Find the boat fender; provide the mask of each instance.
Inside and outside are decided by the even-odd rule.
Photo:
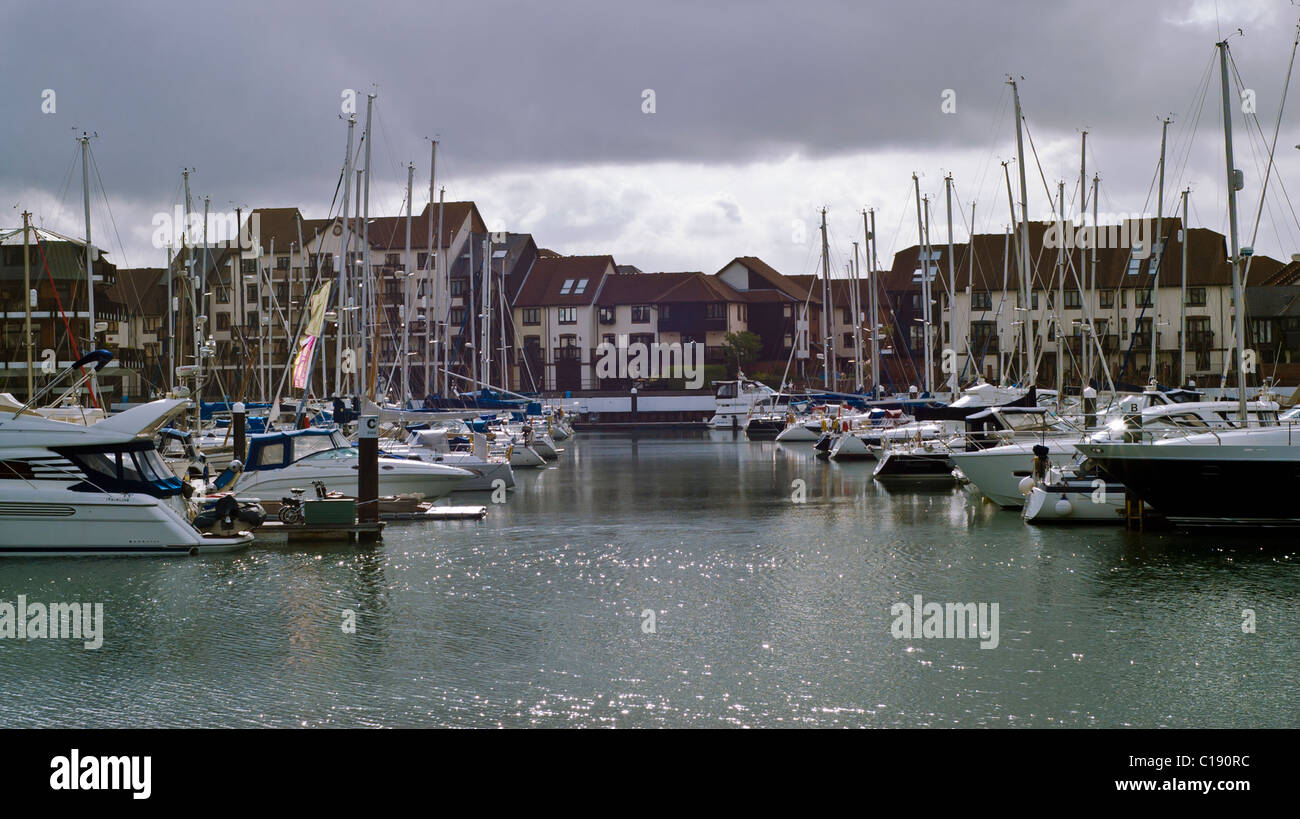
[[[1037,484],[1033,476],[1026,476],[1019,481],[1018,488],[1022,495],[1030,495]]]
[[[1072,503],[1064,495],[1056,501],[1054,508],[1057,514],[1063,516],[1069,516],[1072,512]]]

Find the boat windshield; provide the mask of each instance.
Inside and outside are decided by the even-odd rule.
[[[300,462],[318,462],[322,461],[356,459],[360,455],[355,448],[348,446],[348,447],[328,449],[315,452],[299,459]]]

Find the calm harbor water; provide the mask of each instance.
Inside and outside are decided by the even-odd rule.
[[[814,459],[810,445],[751,443],[725,432],[583,433],[569,442],[560,467],[520,473],[508,504],[491,506],[486,522],[392,523],[375,547],[260,545],[230,556],[181,559],[11,559],[0,562],[0,600],[103,602],[106,634],[98,651],[69,640],[0,640],[0,727],[63,726],[1055,726],[1300,727],[1300,543],[1293,534],[1260,538],[1257,533],[1126,533],[1115,527],[1034,528],[963,489],[891,491],[872,482],[870,464],[839,465]],[[987,650],[971,639],[894,639],[890,606],[919,594],[927,601],[999,603],[999,646]],[[1242,633],[1243,609],[1254,609],[1257,633]],[[806,504],[791,501],[795,479],[806,481]],[[343,610],[356,611],[356,633],[343,632]],[[654,611],[654,633],[644,633],[646,609]]]

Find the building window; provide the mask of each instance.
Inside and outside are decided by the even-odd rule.
[[[276,261],[276,269],[282,271],[287,271],[290,267],[290,255],[278,255]]]
[[[429,256],[429,252],[421,252],[417,254],[417,265],[420,270],[425,270],[430,269],[426,266]]]
[[[1207,303],[1207,291],[1205,287],[1192,287],[1187,289],[1187,297],[1186,306],[1205,306]]]
[[[465,318],[465,308],[461,307],[454,307],[450,309],[449,324],[454,328],[458,328],[462,326]]]
[[[990,291],[972,291],[971,300],[971,310],[988,310],[992,309],[992,295]]]
[[[706,318],[712,320],[725,320],[727,316],[725,302],[709,302],[706,307]]]
[[[230,304],[230,288],[227,287],[217,286],[215,295],[217,304]]]
[[[254,275],[258,272],[257,267],[257,258],[251,258],[249,259],[241,259],[241,273],[245,275]]]
[[[560,295],[570,295],[574,284],[574,279],[565,279],[560,290]]]
[[[1131,255],[1127,270],[1128,275],[1139,275],[1141,268],[1142,260],[1135,255]],[[1135,246],[1134,253],[1141,249]]]
[[[589,281],[589,279],[584,278],[579,280],[574,288],[573,293],[575,295],[579,295],[584,293]]]
[[[920,324],[913,324],[910,328],[910,347],[914,350],[924,350],[925,328]]]
[[[602,324],[615,324],[615,307],[602,307],[599,308],[599,322]]]
[[[747,305],[743,304],[737,304],[737,316],[738,320],[743,322],[747,321]]]
[[[1128,328],[1128,321],[1127,317],[1122,317],[1120,320],[1120,335],[1121,341],[1127,340],[1129,335]]]
[[[523,324],[527,326],[536,326],[540,325],[540,316],[541,312],[540,308],[524,308],[522,312],[523,314]]]
[[[218,312],[216,315],[216,329],[219,331],[230,330],[230,314],[226,312]]]
[[[629,344],[642,344],[648,346],[654,343],[654,334],[631,334],[629,338]]]
[[[1035,310],[1039,309],[1039,291],[1033,291],[1031,298],[1031,309]],[[1017,307],[1024,308],[1024,302],[1023,293],[1018,292],[1017,297]]]
[[[651,309],[649,305],[634,305],[631,309],[631,321],[634,323],[650,323],[650,311]]]
[[[783,303],[783,317],[786,319],[790,319],[793,314],[793,304],[789,303]]]
[[[851,351],[854,347],[854,336],[853,332],[843,333],[842,343],[845,351]]]
[[[1064,293],[1064,309],[1081,309],[1081,298],[1079,290],[1066,290]]]
[[[400,265],[400,253],[387,253],[385,256],[385,265],[391,267],[396,267]]]
[[[258,287],[254,284],[246,285],[246,295],[245,304],[254,303],[258,302]]]
[[[1099,301],[1101,309],[1110,309],[1114,307],[1115,301],[1115,292],[1112,290],[1103,290],[1099,292]]]
[[[1121,288],[1120,293],[1120,308],[1127,308],[1127,290]]]
[[[451,297],[460,297],[465,295],[467,288],[467,284],[465,278],[454,278],[450,281],[449,292]]]
[[[558,323],[562,325],[569,325],[577,323],[577,313],[575,307],[560,307],[558,310]]]

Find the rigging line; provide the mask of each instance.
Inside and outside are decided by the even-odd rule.
[[[1269,148],[1268,167],[1265,173],[1251,241],[1253,246],[1257,236],[1274,163],[1275,151],[1297,51],[1300,46],[1300,28],[1297,28],[1297,35],[1294,40],[1276,120],[1272,143]],[[1242,278],[1243,288],[1247,282],[1253,258],[1253,254],[1247,261]],[[1229,53],[1229,58],[1232,62],[1234,73],[1240,79],[1235,62]],[[1255,119],[1256,128],[1259,128],[1257,115]]]
[[[1286,81],[1278,115],[1277,126],[1280,130],[1282,110],[1285,104],[1286,94],[1292,73],[1296,51],[1296,47],[1300,42],[1299,38],[1293,45],[1293,50],[1286,77]],[[1276,147],[1277,129],[1275,129],[1273,147],[1270,151],[1270,166],[1286,201],[1290,206],[1290,198],[1280,174],[1272,164],[1272,154]],[[1239,91],[1245,90],[1245,85],[1231,52],[1229,50],[1228,58],[1233,70],[1233,75]],[[1253,123],[1263,145],[1269,144],[1262,131],[1257,114],[1252,113],[1244,117],[1249,123]],[[1265,175],[1263,186],[1266,191],[1270,176]],[[1292,217],[1297,218],[1293,207],[1292,207]],[[1258,231],[1258,218],[1257,216],[1256,232]],[[1251,236],[1253,245],[1255,234]],[[1255,147],[1251,142],[1252,153]],[[1300,227],[1300,218],[1296,222]],[[1249,260],[1246,267],[1249,271]]]
[[[71,181],[80,153],[79,148],[73,150],[73,156],[69,164],[57,201],[52,203],[57,213],[61,215],[63,211],[63,207]],[[44,227],[44,218],[42,217],[40,226]]]

